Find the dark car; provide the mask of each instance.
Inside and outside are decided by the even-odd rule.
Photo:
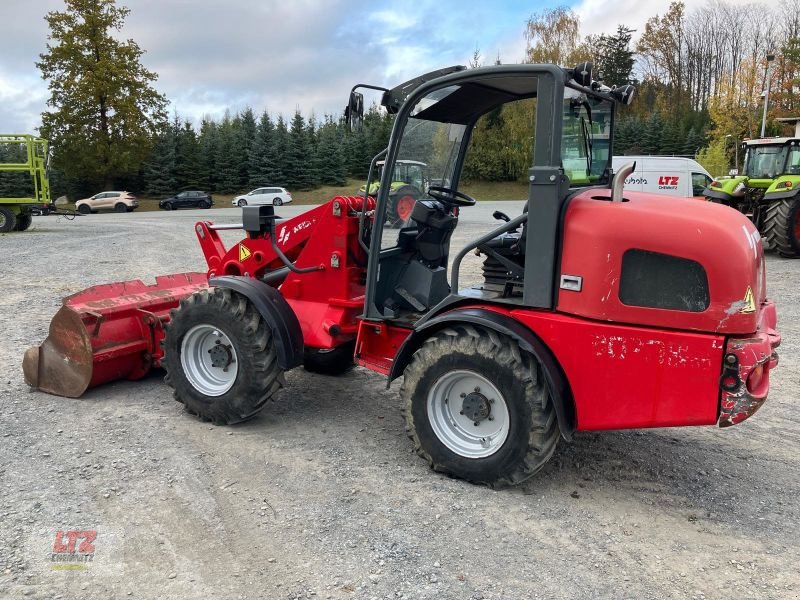
[[[159,208],[166,210],[172,210],[180,208],[189,208],[193,207],[206,208],[210,208],[214,203],[211,195],[201,191],[183,191],[173,197],[159,201]]]

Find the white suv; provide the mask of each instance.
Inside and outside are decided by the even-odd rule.
[[[261,187],[253,190],[247,194],[234,197],[232,201],[233,205],[241,207],[249,205],[269,205],[280,206],[284,204],[288,204],[292,202],[292,196],[285,188],[277,187]]]

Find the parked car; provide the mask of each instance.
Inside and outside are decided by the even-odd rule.
[[[130,212],[134,210],[139,206],[137,198],[133,195],[126,191],[105,191],[88,198],[76,201],[76,209],[83,214],[95,213],[104,209],[112,210],[116,212]]]
[[[249,205],[269,205],[280,206],[284,204],[288,204],[292,202],[292,196],[285,188],[279,187],[262,187],[252,190],[247,194],[234,197],[232,201],[233,205],[241,207]]]
[[[165,199],[159,201],[159,209],[170,210],[184,208],[197,207],[206,209],[210,208],[214,203],[211,195],[201,191],[183,191],[172,197]]]

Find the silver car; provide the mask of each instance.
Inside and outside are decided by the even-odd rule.
[[[237,196],[232,199],[232,204],[236,206],[242,207],[250,205],[268,205],[279,206],[292,203],[292,196],[285,188],[279,187],[262,187],[253,190],[246,194]]]

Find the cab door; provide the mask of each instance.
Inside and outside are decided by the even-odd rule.
[[[699,199],[705,199],[702,192],[711,184],[712,180],[709,176],[703,173],[693,172],[691,174],[691,190],[689,190],[689,196]]]

